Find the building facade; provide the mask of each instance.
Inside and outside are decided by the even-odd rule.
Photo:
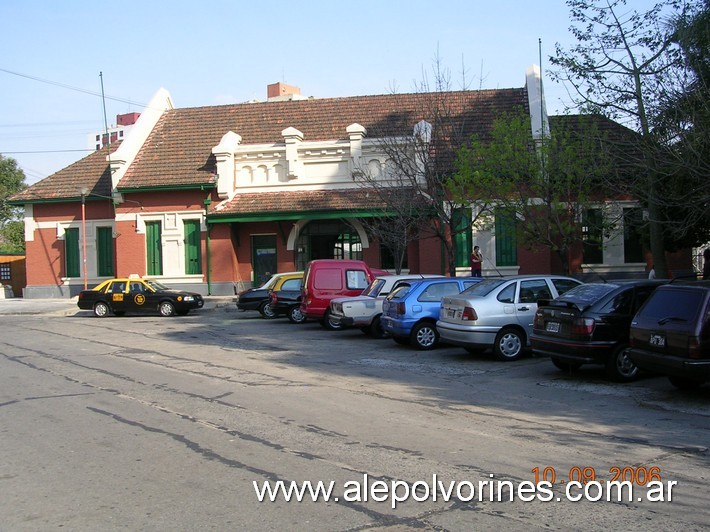
[[[136,274],[159,279],[169,285],[215,295],[232,294],[277,272],[299,270],[314,258],[361,258],[374,267],[390,267],[388,252],[366,230],[363,220],[386,212],[382,200],[354,182],[353,174],[362,169],[383,170],[389,163],[381,140],[411,138],[430,118],[427,113],[432,94],[401,94],[322,99],[302,97],[297,88],[276,84],[269,86],[268,101],[193,108],[175,108],[167,90],[159,90],[123,140],[98,151],[39,182],[12,198],[15,204],[24,205],[27,270],[25,297],[69,297],[110,277]],[[436,98],[444,98],[457,124],[467,135],[487,133],[496,117],[521,109],[530,116],[532,133],[546,131],[547,122],[538,69],[529,69],[523,88],[437,93]],[[458,268],[465,275],[472,244],[480,245],[485,254],[484,274],[556,271],[557,265],[550,253],[531,253],[516,245],[514,231],[498,220],[492,227],[474,229],[460,238]],[[407,269],[414,273],[444,273],[441,240],[429,236],[410,243],[407,252]],[[602,249],[601,261],[609,267],[622,256],[617,244],[611,242]],[[643,271],[645,262],[624,262],[628,269]]]

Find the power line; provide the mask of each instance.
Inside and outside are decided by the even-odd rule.
[[[53,153],[78,152],[91,152],[96,150],[90,149],[86,149],[78,149],[56,150],[32,151],[3,151],[2,154],[32,154]]]
[[[0,68],[0,71],[13,75],[52,85],[61,87],[70,90],[99,97],[102,97],[102,94],[84,89],[49,80],[44,79],[29,75],[20,73],[2,68]],[[114,97],[107,96],[104,98],[141,107],[147,107],[147,104],[144,104],[130,100]]]

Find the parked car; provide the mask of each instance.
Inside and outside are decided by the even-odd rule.
[[[330,301],[330,323],[338,324],[340,328],[358,327],[367,334],[376,338],[384,338],[389,336],[382,327],[381,320],[383,302],[385,297],[402,282],[428,278],[444,277],[440,275],[426,274],[403,274],[399,275],[377,276],[359,296],[336,298]]]
[[[674,386],[683,389],[696,387],[710,380],[710,282],[704,281],[672,283],[659,287],[649,298],[632,320],[630,330],[630,348],[628,353],[634,363],[642,369],[666,375]]]
[[[638,377],[640,371],[627,354],[630,327],[632,319],[640,307],[656,288],[669,281],[638,279],[603,283],[588,283],[572,289],[551,301],[540,301],[536,312],[531,340],[533,352],[549,356],[555,366],[564,370],[574,370],[585,364],[600,364],[605,366],[608,377],[617,381],[631,381]]]
[[[436,323],[439,313],[440,302],[444,296],[459,293],[463,290],[481,281],[481,278],[461,278],[443,277],[404,282],[387,296],[383,303],[383,311],[381,319],[383,330],[391,336],[396,342],[404,345],[408,344],[420,350],[429,350],[437,346],[439,339]]]
[[[477,352],[492,347],[495,356],[501,360],[514,360],[520,358],[528,346],[538,300],[554,298],[583,283],[573,278],[548,275],[529,275],[487,279],[460,294],[442,298],[441,311],[437,327],[442,340],[455,345],[463,346],[470,352]]]
[[[161,316],[186,315],[190,310],[202,308],[204,304],[203,297],[198,293],[170,289],[156,281],[135,276],[127,278],[116,278],[104,281],[92,289],[80,291],[76,305],[83,310],[93,310],[96,317],[105,317],[112,313],[117,316],[121,316],[128,312],[158,312]]]
[[[305,270],[301,301],[301,310],[307,319],[317,319],[327,329],[339,329],[339,324],[331,320],[329,306],[331,300],[337,297],[360,295],[369,284],[378,274],[385,273],[380,270],[376,272],[364,262],[359,260],[317,259],[309,262]]]
[[[296,279],[288,279],[283,282],[278,290],[270,290],[269,293],[271,300],[270,306],[273,313],[277,316],[281,316],[286,315],[291,322],[298,324],[305,322],[306,318],[301,309],[301,295],[303,280],[301,277]]]
[[[269,292],[271,290],[279,290],[283,283],[291,279],[303,279],[304,272],[299,271],[297,272],[288,272],[273,274],[263,285],[240,292],[236,298],[236,306],[241,311],[246,311],[250,310],[257,311],[265,318],[272,318],[276,316],[271,308],[271,298]]]

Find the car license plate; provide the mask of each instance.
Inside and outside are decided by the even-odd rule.
[[[457,312],[453,309],[446,309],[445,314],[446,318],[454,318],[456,313]]]
[[[652,334],[650,335],[650,339],[649,341],[650,345],[660,347],[665,347],[665,337],[661,335],[657,334]]]
[[[547,322],[546,326],[546,330],[547,332],[558,333],[560,330],[560,323],[558,322]]]

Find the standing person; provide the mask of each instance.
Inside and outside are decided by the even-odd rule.
[[[471,277],[481,277],[482,264],[483,260],[483,256],[480,250],[480,246],[475,246],[471,255],[471,260],[470,258],[471,266]]]
[[[702,280],[710,280],[710,248],[706,248],[703,253],[704,263]]]

